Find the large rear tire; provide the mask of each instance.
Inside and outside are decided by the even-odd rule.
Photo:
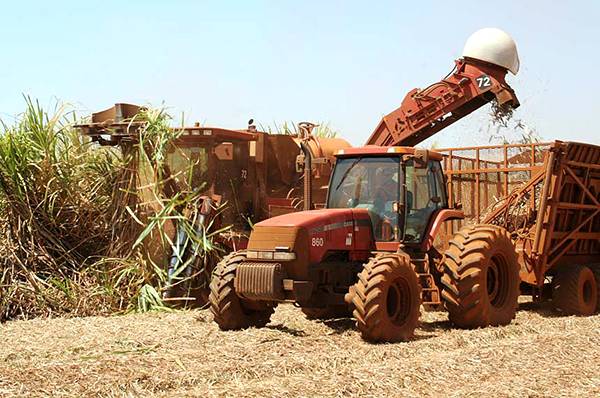
[[[503,227],[482,224],[463,228],[453,237],[445,254],[444,271],[441,281],[443,286],[442,295],[451,322],[462,328],[474,328],[509,324],[516,314],[520,289],[519,266],[515,247],[508,233]]]
[[[235,293],[234,282],[237,266],[247,258],[243,252],[237,252],[228,255],[219,262],[214,270],[212,279],[210,285],[210,292],[209,299],[211,312],[213,313],[214,320],[219,326],[220,330],[234,330],[252,327],[264,327],[270,320],[270,318],[275,309],[267,303],[257,302],[245,302]]]
[[[418,278],[411,265],[407,255],[399,254],[390,254],[372,258],[358,275],[359,280],[350,290],[347,300],[354,306],[353,314],[356,320],[357,327],[365,340],[375,342],[389,342],[408,341],[413,335],[420,316],[420,306],[421,302]]]
[[[597,281],[594,274],[590,268],[580,265],[573,265],[559,269],[553,282],[553,305],[557,310],[566,315],[574,315],[587,316],[591,315],[595,312],[598,305],[598,290]]]

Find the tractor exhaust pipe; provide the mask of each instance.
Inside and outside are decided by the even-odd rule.
[[[303,210],[312,210],[312,154],[310,149],[306,142],[302,141],[300,145],[304,155],[304,178],[303,191],[304,201]]]
[[[303,183],[304,190],[303,194],[304,200],[303,210],[312,210],[313,206],[312,193],[312,161],[313,159],[311,150],[307,143],[311,139],[313,139],[312,130],[319,125],[308,122],[302,122],[298,124],[300,144],[304,159],[304,185]]]

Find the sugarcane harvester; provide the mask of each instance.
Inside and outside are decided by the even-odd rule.
[[[208,287],[212,271],[221,254],[245,248],[252,224],[273,216],[323,206],[326,198],[327,184],[332,169],[333,153],[351,145],[341,138],[314,136],[313,131],[317,125],[307,122],[300,123],[295,134],[271,134],[257,130],[251,121],[246,129],[236,130],[196,125],[176,129],[176,138],[169,142],[162,172],[164,183],[160,185],[165,198],[172,198],[186,191],[199,193],[197,199],[178,210],[186,219],[166,220],[163,227],[171,245],[169,254],[157,249],[155,263],[163,265],[167,275],[163,295],[165,301],[175,305],[204,306],[208,298]],[[117,104],[111,108],[93,114],[90,123],[77,125],[82,134],[101,145],[119,146],[124,154],[132,153],[142,142],[146,122],[140,112],[143,108],[130,104]],[[155,197],[144,198],[143,203],[155,204]],[[143,196],[143,189],[138,188],[136,193]],[[153,213],[160,211],[153,208],[146,211]],[[146,180],[141,187],[150,185]]]
[[[515,316],[520,285],[520,267],[515,245],[507,228],[490,224],[475,224],[458,231],[445,254],[435,243],[445,221],[464,219],[464,214],[448,195],[442,165],[443,155],[434,151],[413,148],[419,143],[492,100],[499,110],[515,109],[519,104],[514,92],[505,81],[506,72],[518,73],[519,63],[515,42],[507,34],[497,29],[482,29],[469,38],[461,58],[447,77],[425,89],[414,89],[406,95],[400,107],[382,119],[365,146],[338,151],[329,187],[326,208],[275,217],[256,224],[245,250],[232,253],[219,263],[213,274],[209,299],[216,323],[224,330],[265,326],[278,303],[295,302],[310,318],[324,318],[352,314],[363,337],[371,341],[403,341],[412,337],[420,315],[420,307],[446,305],[451,321],[458,326],[468,328],[508,324]]]

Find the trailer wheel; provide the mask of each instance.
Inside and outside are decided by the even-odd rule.
[[[246,302],[238,297],[234,289],[234,280],[237,266],[246,259],[245,254],[238,252],[228,255],[216,265],[210,285],[210,292],[209,299],[211,312],[213,313],[214,320],[219,326],[220,330],[233,330],[242,329],[250,327],[264,327],[270,320],[270,318],[274,311],[273,307],[265,303],[259,302]]]
[[[344,305],[333,305],[322,308],[313,308],[305,307],[301,308],[307,319],[312,320],[324,320],[338,318],[346,318],[352,315],[349,309]]]
[[[600,265],[596,264],[592,269],[593,272],[595,277],[596,282],[597,298],[596,312],[600,312]]]
[[[578,315],[587,316],[591,315],[595,312],[598,302],[598,289],[596,279],[592,270],[588,267],[580,265],[572,265],[559,270],[555,276],[553,283],[553,304],[556,309],[566,315]]]
[[[417,276],[412,267],[407,255],[385,255],[378,257],[372,258],[358,275],[358,282],[352,286],[347,298],[354,308],[353,312],[357,326],[364,340],[375,342],[390,342],[405,341],[411,338],[417,325],[420,314],[420,287]]]
[[[515,247],[507,231],[499,226],[481,224],[462,228],[453,238],[445,254],[444,271],[441,281],[443,286],[442,295],[451,322],[462,328],[474,328],[509,324],[516,314],[520,286],[519,266]]]

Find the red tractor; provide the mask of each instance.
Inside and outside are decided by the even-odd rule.
[[[461,231],[452,241],[460,250],[445,253],[459,265],[457,269],[444,267],[443,256],[434,243],[445,221],[461,219],[465,216],[448,198],[441,154],[411,147],[494,99],[500,108],[514,108],[519,105],[515,95],[504,79],[508,69],[516,73],[519,64],[514,43],[504,32],[492,32],[492,48],[488,55],[477,43],[481,36],[467,42],[463,59],[456,61],[456,67],[445,79],[422,90],[415,89],[407,95],[399,109],[384,117],[365,147],[339,150],[330,181],[326,208],[279,216],[256,224],[245,250],[231,254],[219,263],[213,274],[209,299],[215,320],[223,330],[265,326],[278,303],[288,301],[296,303],[310,318],[324,318],[352,313],[363,338],[372,341],[403,341],[412,336],[420,315],[420,306],[438,306],[442,304],[440,286],[454,302],[446,301],[451,320],[460,326],[471,327],[507,324],[515,315],[519,290],[519,265],[513,243],[506,229],[491,225],[476,225]],[[483,40],[491,41],[489,33]]]
[[[444,222],[463,218],[462,211],[450,208],[441,163],[442,155],[430,151],[404,147],[374,147],[346,149],[339,154],[331,182],[326,209],[279,216],[257,224],[251,235],[247,250],[228,255],[217,267],[213,275],[210,300],[216,321],[223,330],[265,325],[278,302],[294,301],[311,317],[327,317],[342,316],[351,308],[359,329],[365,339],[372,341],[402,341],[411,337],[419,319],[421,305],[438,306],[442,303],[439,286],[445,285],[454,290],[459,276],[443,272],[442,256],[433,243]],[[468,249],[455,259],[470,275],[469,286],[461,285],[459,294],[471,294],[467,304],[462,299],[451,316],[456,324],[468,327],[507,324],[514,317],[519,293],[519,267],[514,246],[507,232],[503,228],[489,225],[476,225],[459,243]]]

